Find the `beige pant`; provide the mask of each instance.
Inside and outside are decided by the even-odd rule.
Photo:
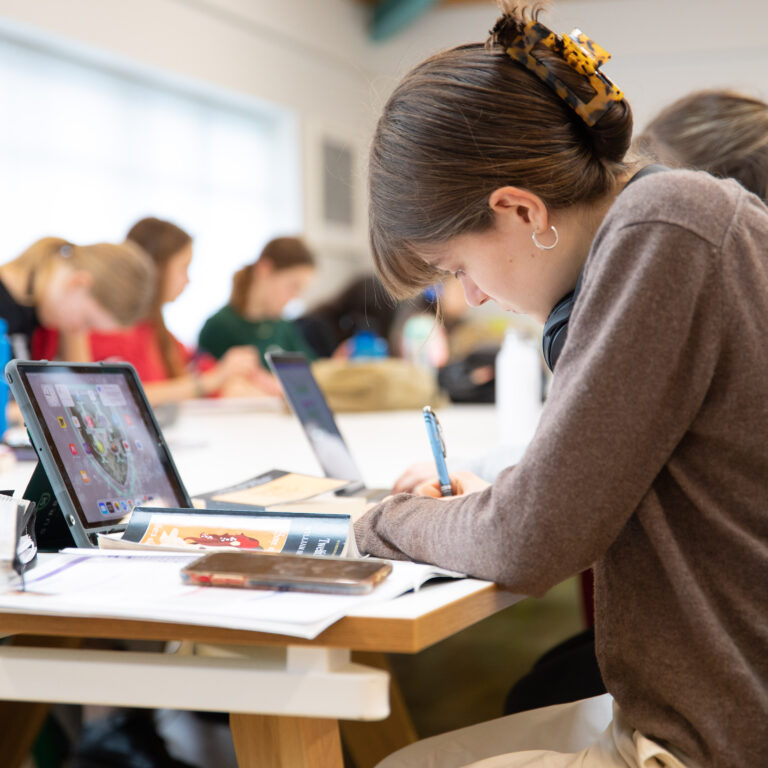
[[[609,694],[576,702],[528,711],[461,729],[420,741],[385,758],[376,768],[527,768],[532,765],[538,768],[694,768],[627,725]]]

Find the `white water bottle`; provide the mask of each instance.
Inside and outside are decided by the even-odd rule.
[[[508,329],[495,363],[496,371],[495,397],[499,424],[499,441],[501,445],[525,445],[530,441],[536,429],[541,409],[541,356],[535,341],[523,336],[513,329]]]

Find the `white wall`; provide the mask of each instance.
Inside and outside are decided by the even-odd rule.
[[[576,26],[612,53],[614,59],[603,69],[624,91],[633,107],[637,127],[642,127],[662,106],[693,90],[716,87],[732,87],[768,99],[768,44],[765,32],[768,27],[768,3],[761,0],[665,0],[562,0],[550,3],[551,10],[541,18],[557,32],[568,32]],[[432,52],[465,42],[484,40],[498,13],[495,2],[445,6],[424,16],[402,34],[372,50],[371,65],[380,74],[377,84],[378,92],[386,92],[405,71]]]
[[[323,115],[330,119],[358,124],[367,118],[366,96],[367,76],[362,54],[365,48],[364,9],[347,0],[296,0],[290,3],[265,0],[51,0],[1,0],[0,18],[49,33],[52,38],[83,44],[79,49],[110,54],[112,58],[141,63],[151,68],[177,74],[235,92],[289,106],[302,114]]]
[[[67,0],[0,0],[0,26],[49,36],[56,44],[72,44],[80,54],[145,67],[153,74],[164,73],[240,95],[283,105],[297,111],[310,139],[325,128],[356,143],[363,157],[378,108],[399,77],[411,66],[436,50],[471,40],[483,40],[498,13],[494,1],[434,8],[393,40],[375,44],[367,38],[366,23],[370,8],[355,0]],[[692,89],[728,85],[766,96],[768,4],[761,0],[618,0],[556,0],[545,20],[560,32],[577,25],[614,54],[605,71],[621,85],[634,107],[638,126],[662,105]],[[354,247],[365,243],[362,229],[358,234]]]

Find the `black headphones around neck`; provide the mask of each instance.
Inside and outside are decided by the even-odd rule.
[[[550,370],[553,371],[567,339],[569,319],[581,288],[583,273],[583,268],[579,275],[575,289],[558,301],[548,316],[544,325],[542,343],[542,349],[545,362]],[[655,164],[644,167],[631,177],[624,188],[628,187],[631,183],[645,176],[660,172],[669,170],[666,166]]]

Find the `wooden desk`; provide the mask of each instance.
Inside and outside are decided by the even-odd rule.
[[[338,719],[378,720],[388,716],[388,674],[378,669],[351,662],[351,650],[414,653],[512,604],[518,598],[486,582],[465,580],[432,585],[389,602],[370,606],[337,622],[312,641],[276,635],[179,624],[0,613],[0,634],[65,638],[110,638],[192,642],[203,652],[196,655],[93,650],[62,647],[34,647],[17,637],[17,644],[0,647],[0,699],[11,701],[80,703],[228,712],[239,765],[245,768],[342,768]],[[18,745],[17,725],[10,716],[0,723],[0,753],[9,755],[8,745]]]
[[[514,603],[518,598],[487,583],[470,580],[434,585],[343,618],[313,640],[189,625],[0,613],[0,635],[32,635],[61,639],[48,644],[66,645],[64,638],[142,639],[202,644],[205,655],[158,654],[87,650],[62,647],[32,648],[19,637],[16,645],[0,647],[0,699],[11,701],[69,702],[229,712],[239,765],[248,767],[321,768],[342,766],[338,719],[377,720],[388,716],[388,673],[351,662],[351,651],[415,653]],[[237,482],[274,467],[319,474],[319,469],[296,420],[288,414],[239,411],[234,403],[224,401],[219,408],[212,404],[183,406],[180,421],[164,431],[183,480],[193,494]],[[420,411],[341,415],[338,422],[369,486],[387,486],[411,462],[429,460],[430,452]],[[497,440],[496,414],[492,406],[453,406],[439,412],[449,450],[467,455],[486,451]],[[0,754],[11,755],[11,746],[24,753],[18,726],[24,724],[24,709],[15,704],[0,712]],[[4,486],[23,488],[34,466],[21,464],[1,479]]]

